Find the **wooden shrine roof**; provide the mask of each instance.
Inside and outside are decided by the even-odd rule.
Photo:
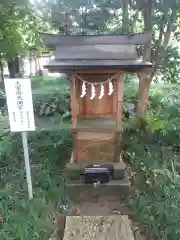
[[[146,61],[144,61],[140,59],[136,60],[73,60],[54,60],[47,64],[48,65],[43,66],[51,71],[49,72],[56,72],[63,71],[65,72],[71,69],[72,71],[90,68],[110,67],[117,68],[121,67],[122,68],[139,68],[137,69],[152,67],[152,64]]]
[[[115,36],[106,35],[98,36],[86,36],[72,35],[70,36],[60,35],[42,34],[43,42],[48,46],[55,46],[56,48],[55,59],[44,67],[53,72],[65,71],[88,68],[99,67],[108,67],[143,68],[151,67],[153,65],[151,63],[143,60],[138,57],[136,49],[136,45],[140,44],[144,44],[149,42],[151,38],[151,32],[146,33],[132,34],[127,34]]]
[[[112,35],[58,35],[42,33],[41,35],[44,42],[46,46],[66,45],[84,45],[103,44],[113,44],[111,45],[118,44],[133,44],[137,45],[140,44],[144,44],[151,40],[152,34],[151,32],[145,32],[143,33],[130,34]]]

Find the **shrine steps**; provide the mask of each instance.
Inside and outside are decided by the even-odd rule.
[[[124,177],[123,179],[119,180],[111,180],[107,183],[103,183],[101,184],[96,187],[95,188],[93,184],[86,184],[81,180],[68,180],[67,182],[66,189],[67,195],[72,202],[77,203],[89,201],[94,198],[105,197],[113,197],[118,199],[122,199],[129,196],[130,188],[130,183],[128,178]]]

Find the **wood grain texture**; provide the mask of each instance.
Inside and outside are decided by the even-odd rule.
[[[71,161],[74,162],[78,161],[77,160],[77,149],[78,151],[77,146],[77,132],[75,131],[76,132],[72,132],[73,142],[72,157]]]
[[[93,44],[95,45],[90,45],[70,46],[57,46],[56,49],[56,59],[59,60],[63,59],[70,60],[81,60],[85,59],[85,60],[89,59],[98,60],[108,59],[112,60],[129,60],[136,59],[138,58],[136,50],[136,46],[132,44],[118,44],[114,45],[102,44]]]
[[[81,69],[77,71],[79,75],[80,74],[90,74],[94,75],[99,74],[115,74],[121,71],[130,72],[147,72],[147,70],[146,69],[138,68],[128,68],[124,69],[120,67],[119,68],[107,67],[106,68],[101,66],[102,67],[91,68]]]
[[[116,115],[116,129],[119,129],[120,130],[122,126],[122,122],[123,110],[123,92],[124,76],[124,72],[122,72],[117,79],[117,100]]]
[[[72,123],[72,129],[76,129],[77,127],[77,119],[78,109],[77,111],[78,103],[77,98],[76,83],[76,79],[75,74],[71,74],[70,77],[71,94],[71,107]],[[77,133],[75,132],[74,131],[72,135],[73,139],[73,146],[72,157],[72,161],[74,162],[76,161],[77,149],[76,145],[77,145],[76,141],[76,137]]]
[[[72,123],[72,128],[76,128],[77,124],[77,102],[76,87],[76,81],[75,74],[71,74],[70,78],[71,94],[71,107]]]
[[[117,94],[116,117],[116,131],[117,129],[116,138],[116,144],[115,149],[116,147],[115,154],[115,161],[118,162],[119,160],[120,152],[120,132],[121,132],[122,132],[122,127],[123,109],[123,92],[124,76],[124,72],[122,72],[117,79]]]
[[[123,215],[125,216],[106,216],[108,217],[100,216],[87,216],[83,217],[79,216],[67,216],[66,221],[65,232],[63,240],[112,240],[110,239],[117,240],[134,240],[133,234],[131,229],[131,225],[130,221],[127,216]]]
[[[104,84],[104,95],[102,99],[98,98],[100,94],[101,86],[96,84],[95,88],[96,92],[96,97],[92,100],[90,99],[91,95],[91,85],[86,84],[86,90],[87,94],[83,97],[85,98],[80,98],[82,87],[83,82],[79,79],[77,82],[77,95],[79,106],[78,112],[78,116],[97,116],[99,117],[109,115],[114,115],[116,111],[115,107],[116,95],[116,90],[115,90],[111,96],[108,95],[109,88],[109,84],[107,83]],[[98,83],[106,81],[114,75],[115,74],[81,74],[80,76],[83,80],[94,83]],[[117,81],[112,81],[113,85],[113,88],[116,89],[116,82]]]
[[[67,73],[74,72],[74,71],[78,72],[82,70],[92,69],[93,70],[98,68],[104,68],[108,69],[109,68],[113,68],[117,70],[115,71],[122,70],[126,72],[134,72],[141,71],[144,69],[147,71],[151,71],[152,65],[150,62],[144,61],[143,59],[137,58],[139,59],[131,60],[119,60],[109,59],[101,60],[103,59],[97,60],[98,59],[92,60],[94,59],[74,60],[52,60],[46,65],[44,65],[44,68],[49,70],[51,72],[56,72]]]
[[[108,133],[88,132],[80,132],[78,133],[77,134],[77,162],[82,161],[84,161],[89,163],[93,163],[108,162],[108,161],[113,162],[115,158],[115,135],[112,133]]]
[[[92,118],[78,119],[77,126],[80,130],[81,127],[82,131],[84,129],[93,129],[97,131],[99,128],[99,130],[102,129],[102,130],[104,129],[115,130],[116,125],[115,116],[113,118],[107,117],[106,119],[106,115],[102,115],[104,116],[102,118],[101,115],[100,116]]]

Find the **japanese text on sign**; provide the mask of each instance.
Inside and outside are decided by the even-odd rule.
[[[33,131],[35,130],[34,117],[32,100],[31,85],[30,79],[6,79],[5,81],[5,85],[7,100],[8,109],[10,124],[11,131],[15,132],[24,131]]]

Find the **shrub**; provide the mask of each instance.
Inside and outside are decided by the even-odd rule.
[[[30,162],[31,168],[33,189],[35,198],[31,201],[27,200],[28,196],[26,179],[24,165],[24,159],[20,134],[9,134],[1,138],[0,145],[0,215],[3,219],[3,222],[0,226],[0,239],[4,239],[8,240],[13,239],[31,239],[38,240],[40,239],[49,240],[53,234],[54,239],[58,239],[56,235],[55,228],[52,217],[54,212],[58,212],[63,204],[68,204],[64,190],[64,181],[61,174],[66,162],[70,158],[71,150],[71,135],[68,129],[58,129],[55,131],[40,131],[29,133],[28,139],[29,145]]]
[[[68,112],[70,112],[69,103],[69,93],[63,93],[63,94],[60,92],[55,92],[48,95],[38,95],[34,96],[33,100],[34,104],[34,109],[35,113],[39,116],[51,116],[55,113],[58,113],[62,115]]]
[[[142,227],[150,232],[152,239],[161,240],[170,240],[168,239],[176,240],[180,238],[180,199],[180,177],[177,170],[175,169],[174,164],[176,161],[176,156],[174,156],[169,144],[165,145],[159,137],[155,133],[147,132],[145,133],[136,133],[127,139],[128,145],[126,151],[127,155],[127,159],[132,167],[133,171],[136,173],[136,177],[141,178],[137,183],[136,179],[136,190],[130,201],[130,205],[133,210],[138,221]],[[125,133],[126,137],[127,133]]]
[[[35,90],[33,90],[33,97],[34,109],[35,113],[39,116],[51,116],[55,113],[58,113],[62,115],[67,114],[67,112],[70,112],[70,107],[69,101],[70,97],[69,86],[67,79],[63,77],[62,77],[58,79],[48,80],[48,81],[40,79],[32,80],[36,82],[32,84],[32,86],[36,86]]]

